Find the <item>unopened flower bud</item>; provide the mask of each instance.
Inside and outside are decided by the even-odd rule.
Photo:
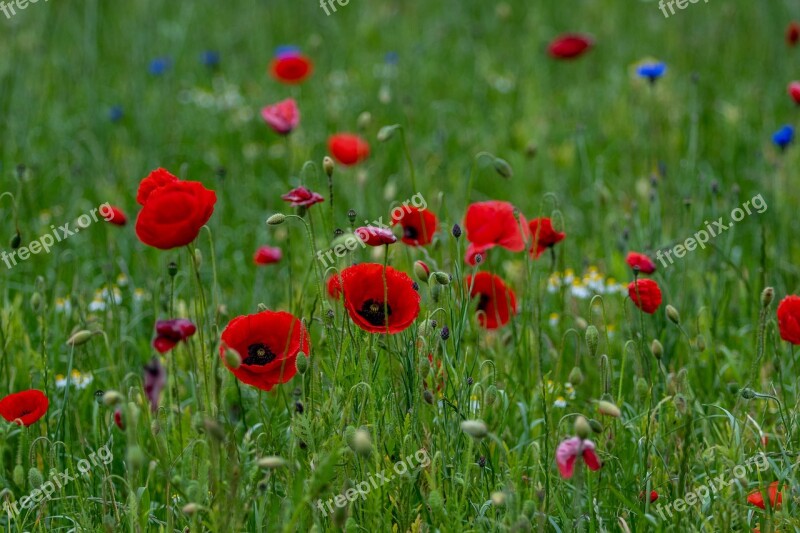
[[[225,362],[228,367],[232,369],[237,369],[241,365],[242,361],[241,355],[237,351],[230,348],[225,348]]]
[[[661,360],[663,356],[663,346],[658,339],[654,339],[651,344],[651,351],[653,355],[657,360]]]
[[[614,404],[610,402],[606,401],[598,401],[598,411],[604,415],[611,416],[617,418],[621,417],[621,412],[619,408]]]
[[[430,276],[430,269],[425,262],[419,260],[414,263],[413,268],[415,274],[418,279],[423,282],[427,283]]]
[[[353,209],[349,209],[347,215],[349,220],[352,225],[354,223],[357,216],[357,212]]]
[[[756,392],[749,388],[744,388],[739,391],[742,398],[749,400],[750,400],[756,397]]]
[[[467,434],[476,439],[482,439],[488,435],[488,429],[486,425],[483,421],[479,420],[466,420],[461,422],[461,429]]]
[[[588,423],[591,428],[593,432],[599,434],[603,432],[603,427],[601,423],[597,420],[595,419],[589,419]]]
[[[761,297],[761,301],[762,307],[767,308],[771,303],[774,297],[774,289],[771,287],[766,287],[762,292]]]
[[[450,277],[447,273],[438,271],[432,274],[432,276],[435,280],[435,281],[441,285],[449,285],[451,281]]]
[[[485,401],[487,405],[491,406],[496,402],[498,395],[498,391],[496,385],[490,385],[486,390],[485,397]]]
[[[286,465],[286,460],[278,456],[266,456],[258,459],[258,467],[266,469],[276,469],[282,467]]]
[[[433,394],[429,389],[425,389],[423,393],[423,398],[425,402],[432,405],[433,404],[435,399]]]
[[[24,489],[25,483],[25,473],[24,468],[21,464],[17,464],[14,469],[12,477],[16,485]]]
[[[366,430],[362,429],[357,429],[353,438],[353,450],[362,455],[367,455],[371,452],[372,446],[370,435]]]
[[[588,438],[592,431],[587,419],[584,416],[580,415],[575,419],[574,430],[576,435],[583,440]]]
[[[579,386],[583,383],[584,379],[581,369],[575,365],[569,374],[568,379],[569,383],[575,386]]]
[[[334,171],[335,165],[333,159],[326,155],[323,159],[323,167],[324,171],[329,178],[332,177]]]
[[[202,264],[202,254],[201,249],[197,248],[194,250],[195,262],[196,268],[199,270]]]
[[[103,392],[102,399],[104,405],[110,407],[114,406],[122,402],[123,398],[119,392],[112,390]]]
[[[43,483],[43,477],[41,472],[35,467],[31,467],[28,472],[28,483],[30,484],[31,488],[36,489],[40,487]]]
[[[385,126],[380,129],[377,135],[377,140],[380,142],[384,142],[392,138],[396,130],[400,128],[401,125],[395,124],[393,125]]]
[[[494,158],[494,167],[496,172],[501,176],[505,178],[510,178],[513,176],[513,172],[512,168],[508,162],[503,159],[499,158]]]
[[[345,429],[344,434],[345,441],[348,446],[352,449],[354,446],[354,442],[356,430],[353,426],[348,425]]]
[[[357,121],[357,127],[362,130],[368,128],[371,122],[372,118],[371,113],[367,111],[364,111],[358,116]]]
[[[676,325],[680,323],[680,317],[679,313],[676,308],[671,305],[666,305],[666,314],[669,320],[676,324]]]
[[[698,335],[695,340],[695,346],[698,352],[704,352],[706,348],[706,344],[703,336],[702,335]]]
[[[177,264],[173,261],[171,261],[168,265],[168,274],[172,279],[176,276],[178,269]]]
[[[266,222],[269,225],[279,225],[285,222],[286,217],[285,215],[280,213],[276,213],[268,218]]]
[[[18,249],[21,245],[21,234],[17,231],[10,241],[10,247],[13,249]]]
[[[38,291],[33,293],[30,300],[31,309],[37,313],[41,310],[42,306],[42,296]]]
[[[80,330],[75,333],[67,340],[66,344],[70,346],[78,346],[82,345],[86,343],[90,340],[93,335],[93,332],[86,330]]]
[[[308,358],[304,352],[300,351],[297,356],[295,362],[297,371],[301,376],[305,374],[309,367],[309,363]]]
[[[126,455],[127,461],[129,466],[135,469],[139,468],[143,465],[145,460],[145,456],[141,449],[137,444],[133,446],[129,447]]]
[[[194,503],[189,503],[184,506],[183,505],[182,511],[183,513],[190,516],[195,514],[200,510],[200,506],[198,504]]]
[[[586,341],[589,351],[590,356],[595,357],[596,355],[599,342],[599,333],[597,328],[593,325],[589,325],[586,329],[585,336]]]

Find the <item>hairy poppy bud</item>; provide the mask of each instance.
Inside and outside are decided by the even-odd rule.
[[[194,503],[189,503],[184,506],[183,505],[182,511],[183,513],[190,516],[195,514],[200,510],[200,506],[198,504]]]
[[[42,307],[42,295],[38,292],[34,292],[30,300],[31,309],[35,312],[39,312]]]
[[[478,440],[483,438],[488,435],[488,429],[486,425],[483,421],[479,420],[466,420],[461,422],[461,428],[465,433]]]
[[[278,456],[266,456],[258,459],[258,467],[266,469],[276,469],[282,467],[286,465],[286,460]]]
[[[426,357],[421,357],[418,364],[418,368],[420,375],[425,376],[429,373],[431,367],[429,359]]]
[[[669,320],[676,324],[676,325],[680,323],[680,316],[676,308],[671,305],[666,305],[666,314]]]
[[[353,426],[348,425],[345,429],[344,434],[345,442],[352,450],[354,446],[354,440],[356,431]]]
[[[121,394],[116,391],[110,390],[103,393],[102,398],[103,404],[109,407],[114,406],[122,402],[123,398]]]
[[[663,356],[663,345],[656,339],[654,339],[651,344],[651,351],[657,360],[661,360]]]
[[[620,409],[614,404],[610,402],[606,401],[598,401],[598,411],[604,415],[611,416],[616,418],[620,417],[621,413]]]
[[[86,343],[90,340],[93,335],[93,332],[86,330],[80,330],[75,333],[67,340],[66,344],[70,346],[78,346],[82,345]]]
[[[577,365],[571,371],[568,377],[568,380],[572,385],[579,386],[583,383],[584,377],[581,370]]]
[[[427,264],[419,260],[414,263],[413,268],[415,274],[420,281],[427,283],[430,276],[430,269]]]
[[[355,431],[353,439],[353,444],[352,448],[358,453],[362,455],[369,455],[371,451],[372,447],[371,439],[369,433],[363,429],[359,429]]]
[[[329,178],[332,177],[334,171],[335,165],[333,159],[326,155],[323,159],[323,168],[326,174]]]
[[[241,365],[242,359],[240,354],[236,351],[232,349],[228,348],[225,351],[225,362],[228,367],[234,369],[238,369]]]
[[[450,277],[447,273],[437,271],[432,274],[432,276],[435,280],[435,281],[441,285],[449,285],[451,281]]]
[[[392,138],[396,130],[400,128],[401,125],[395,124],[393,125],[385,126],[380,129],[377,135],[377,140],[380,142],[384,142]]]
[[[695,346],[698,352],[702,352],[705,351],[706,347],[705,341],[703,336],[699,334],[696,338],[695,342]]]
[[[761,297],[761,301],[762,307],[767,308],[771,303],[774,297],[774,289],[771,287],[766,287],[762,292]]]
[[[490,385],[487,389],[485,395],[485,401],[487,405],[492,405],[496,402],[498,395],[498,391],[496,385]]]
[[[308,357],[302,352],[298,352],[295,363],[296,363],[297,372],[301,375],[304,375],[308,369],[309,365]]]
[[[512,168],[508,162],[503,159],[495,157],[493,164],[496,172],[501,176],[505,178],[510,178],[513,176],[513,172]]]
[[[756,394],[752,389],[748,388],[744,388],[739,391],[742,398],[749,400],[756,398]]]
[[[443,522],[446,516],[446,512],[443,498],[441,494],[438,490],[432,490],[428,496],[428,505],[430,508],[433,515],[439,522]]]
[[[432,405],[434,402],[434,396],[433,394],[430,390],[426,389],[423,392],[423,398],[425,402]]]
[[[35,467],[31,467],[28,472],[28,482],[32,488],[36,489],[40,487],[43,483],[43,477],[41,472]]]
[[[593,432],[598,434],[602,433],[604,429],[602,425],[598,420],[594,419],[589,419],[588,423],[591,428]]]
[[[286,216],[280,213],[276,213],[268,218],[266,222],[269,225],[279,225],[285,222]]]
[[[25,472],[23,466],[19,464],[15,466],[13,473],[13,479],[16,485],[24,489],[25,483]]]
[[[358,116],[357,121],[357,127],[362,130],[368,128],[371,123],[372,117],[370,112],[364,111]]]
[[[141,449],[137,444],[128,448],[126,456],[128,465],[135,469],[141,468],[145,460],[145,456]]]
[[[202,263],[202,253],[200,249],[198,248],[197,247],[194,251],[194,256],[196,268],[199,269]]]
[[[582,439],[587,439],[590,435],[592,431],[588,421],[584,416],[580,415],[576,419],[574,425],[575,434]]]
[[[586,329],[585,336],[586,342],[589,349],[590,356],[595,357],[596,355],[599,342],[599,333],[597,328],[593,325],[589,325]]]

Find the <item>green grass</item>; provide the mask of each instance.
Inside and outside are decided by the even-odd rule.
[[[622,519],[632,531],[797,531],[798,366],[796,353],[777,334],[776,304],[799,290],[795,174],[800,158],[797,145],[780,154],[769,138],[782,124],[800,124],[785,86],[800,75],[800,48],[787,49],[783,31],[799,10],[791,1],[701,1],[665,20],[655,2],[455,2],[354,0],[327,17],[316,2],[39,2],[0,23],[4,37],[0,49],[0,194],[0,204],[2,251],[19,227],[23,246],[106,201],[123,208],[130,220],[124,229],[100,222],[9,270],[0,264],[0,393],[39,388],[51,399],[48,414],[30,428],[1,424],[0,500],[17,501],[34,489],[27,471],[63,472],[107,444],[114,458],[55,492],[51,499],[16,517],[0,514],[4,530],[257,531],[459,531],[619,531]],[[420,192],[441,221],[437,243],[423,251],[392,244],[388,264],[410,274],[418,258],[455,278],[435,302],[429,286],[421,283],[422,311],[415,325],[397,336],[370,335],[353,326],[339,302],[319,302],[314,261],[303,225],[294,218],[277,227],[264,224],[270,214],[293,212],[279,197],[301,182],[327,198],[308,212],[318,248],[327,248],[353,208],[359,221],[386,218],[392,206]],[[466,241],[448,233],[472,201],[509,200],[529,219],[544,215],[561,220],[568,237],[540,260],[494,248],[480,269],[501,275],[516,291],[521,313],[495,333],[481,329],[462,293]],[[219,334],[232,317],[256,312],[259,304],[304,318],[311,334],[310,370],[268,393],[237,382],[218,358]],[[633,279],[624,254],[669,248],[760,193],[769,207],[654,275],[665,296],[658,313],[643,316],[622,293],[577,299],[569,290],[547,291],[551,272],[572,269],[579,277],[589,266],[625,285]],[[196,277],[190,249],[160,251],[141,244],[134,231],[138,182],[157,166],[217,191],[216,212],[193,245],[201,259]],[[155,417],[142,390],[142,369],[153,355],[154,321],[175,316],[193,319],[199,333],[161,358],[170,378]],[[554,463],[556,445],[573,434],[578,413],[604,426],[592,439],[605,466],[564,481]],[[321,165],[330,133],[356,131],[369,140],[373,152],[364,165],[334,172],[334,213]],[[744,463],[764,449],[771,466],[662,521],[655,510]],[[334,497],[423,448],[430,458],[329,517],[314,504]],[[315,62],[315,75],[298,88],[279,85],[266,71],[276,45],[298,44]],[[298,100],[302,122],[286,143],[263,124],[258,110],[290,95]],[[563,31],[586,31],[596,38],[596,48],[576,62],[555,62],[544,53],[548,41]],[[747,493],[776,480],[786,481],[781,510],[766,512],[746,503]],[[667,62],[669,71],[653,88],[635,77],[634,65],[646,56]],[[267,243],[284,249],[282,262],[260,269],[251,262],[256,247]],[[126,430],[119,430],[96,391],[119,391]],[[86,389],[56,387],[56,376],[74,368],[94,378]],[[380,127],[401,124],[417,177],[414,189],[401,135],[377,143]],[[96,291],[118,285],[122,301],[91,312]],[[475,441],[459,428],[463,419],[485,420],[490,436]],[[355,452],[349,427],[369,432],[371,454]],[[622,410],[618,419],[600,415],[595,404],[606,393]],[[502,179],[482,150],[509,161],[515,175]],[[162,77],[148,74],[149,61],[166,55],[173,65]],[[82,328],[103,333],[72,349],[65,340]],[[600,329],[598,353],[591,355],[584,336],[588,323]],[[221,67],[212,72],[198,58],[207,49],[220,51]],[[341,263],[384,261],[361,247]],[[576,365],[584,376],[571,399],[564,385]],[[445,377],[426,375],[428,352],[441,362]],[[257,461],[273,454],[286,460],[280,468],[264,469]],[[776,298],[761,316],[760,293],[773,286]],[[745,386],[776,399],[743,399],[737,391]],[[665,347],[660,369],[649,348],[655,338]],[[680,310],[680,328],[665,316],[666,303]],[[125,109],[121,122],[107,119],[113,104]],[[654,505],[639,497],[652,489],[661,495]],[[391,50],[399,56],[394,71],[383,58]],[[436,394],[432,405],[424,399],[425,380]],[[437,319],[437,330],[424,329],[428,317]],[[444,324],[452,331],[446,343],[439,335]]]

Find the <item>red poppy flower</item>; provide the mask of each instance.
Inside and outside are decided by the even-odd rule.
[[[511,316],[517,313],[516,297],[513,291],[507,287],[500,277],[487,272],[479,272],[474,276],[468,276],[464,279],[467,288],[471,287],[470,298],[479,298],[478,308],[478,321],[481,326],[487,329],[495,329],[508,323]]]
[[[400,224],[403,229],[403,233],[402,242],[408,245],[415,246],[423,246],[431,243],[437,228],[438,222],[437,218],[433,213],[426,209],[422,209],[412,206],[404,206],[392,209],[392,225]]]
[[[196,327],[192,322],[187,319],[172,319],[170,320],[158,320],[156,323],[156,336],[153,341],[153,347],[160,353],[165,353],[172,349],[175,345],[193,335],[196,331]]]
[[[639,271],[646,274],[651,274],[656,271],[656,265],[647,255],[635,252],[629,252],[626,258],[626,263],[634,270],[638,267]]]
[[[291,190],[289,193],[285,194],[280,198],[290,203],[290,207],[309,207],[317,203],[323,202],[324,198],[319,194],[301,186]]]
[[[340,163],[347,166],[356,164],[364,160],[369,156],[370,150],[369,143],[357,135],[345,133],[340,133],[330,137],[328,141],[328,148],[331,155]]]
[[[278,56],[273,59],[270,66],[270,72],[275,79],[286,84],[299,84],[306,80],[313,72],[313,63],[308,57],[299,52],[291,52],[293,53],[283,54]]]
[[[31,389],[5,396],[0,402],[0,414],[6,421],[20,423],[24,426],[30,426],[40,419],[47,411],[49,404],[48,399],[42,391]]]
[[[552,223],[550,218],[538,218],[530,221],[529,226],[532,243],[529,253],[535,258],[538,258],[546,249],[551,247],[565,238],[565,233],[561,232],[556,232],[553,228]]]
[[[650,492],[650,494],[649,499],[650,503],[654,503],[659,497],[659,494],[654,490]],[[645,498],[645,493],[641,492],[639,496],[640,500],[644,500]]]
[[[568,33],[558,37],[551,42],[548,48],[548,52],[550,56],[556,59],[573,59],[580,56],[590,49],[593,45],[593,39],[586,35],[574,33]]]
[[[258,265],[267,265],[279,262],[282,257],[282,252],[280,248],[267,246],[263,246],[258,248],[254,256],[254,263]]]
[[[578,457],[582,457],[586,465],[590,470],[597,471],[602,467],[602,463],[596,453],[595,449],[595,445],[590,439],[583,440],[576,436],[562,441],[558,446],[556,452],[556,460],[560,475],[567,480],[573,476],[575,462]]]
[[[661,304],[662,300],[661,290],[656,282],[650,279],[640,279],[635,282],[631,282],[628,286],[628,294],[636,306],[646,313],[653,314]]]
[[[800,81],[794,81],[789,84],[788,89],[789,94],[796,104],[800,105]]]
[[[800,24],[796,21],[792,21],[787,28],[786,35],[786,41],[789,46],[795,46],[800,40]]]
[[[137,201],[143,206],[137,217],[136,226],[136,234],[144,244],[165,250],[174,248],[188,244],[196,238],[201,228],[211,218],[217,198],[215,192],[207,189],[199,182],[179,180],[164,169],[157,169],[141,181],[137,195]]]
[[[113,418],[114,416],[114,421],[120,430],[124,431],[125,427],[122,418],[122,413],[120,408],[117,408],[114,413]]]
[[[475,257],[478,253],[483,254],[492,247],[499,246],[515,252],[524,250],[528,230],[528,226],[524,217],[521,213],[519,223],[514,214],[514,206],[508,202],[498,201],[485,201],[471,204],[467,210],[464,223],[467,240],[471,243],[468,247],[465,259],[469,265],[475,265]]]
[[[108,204],[104,204],[99,207],[99,211],[101,215],[105,220],[105,221],[115,225],[122,226],[126,225],[127,221],[127,218],[123,211],[117,207]]]
[[[277,384],[288,382],[296,373],[296,359],[300,351],[308,357],[310,346],[308,333],[300,320],[288,312],[275,312],[266,310],[258,313],[234,318],[226,327],[221,336],[220,356],[225,363],[225,348],[236,351],[242,358],[241,364],[236,368],[228,367],[235,377],[244,383],[266,391],[270,390]]]
[[[782,492],[778,491],[779,485],[779,481],[774,481],[769,486],[767,491],[771,508],[776,508],[780,506],[782,502]],[[748,494],[747,499],[748,502],[762,509],[765,509],[765,502],[760,488]]]
[[[261,109],[261,115],[264,121],[277,133],[283,135],[287,135],[296,128],[299,123],[300,115],[297,105],[294,99],[290,98],[271,105],[269,105]]]
[[[391,267],[386,267],[385,274],[383,264],[362,263],[345,269],[340,273],[345,307],[349,315],[358,327],[368,332],[396,334],[408,328],[416,319],[420,310],[420,296],[413,286],[413,282],[408,275]]]
[[[336,300],[340,299],[341,293],[341,280],[340,275],[336,274],[332,274],[328,279],[327,284],[327,292],[330,297],[331,298]]]
[[[784,298],[778,306],[777,311],[778,324],[780,335],[782,339],[795,345],[800,345],[800,296],[791,295]]]
[[[389,228],[380,228],[372,226],[358,227],[354,232],[357,238],[361,240],[365,244],[371,246],[380,246],[394,243],[398,240]]]

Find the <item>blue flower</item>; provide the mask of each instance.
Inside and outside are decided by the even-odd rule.
[[[384,59],[386,63],[391,64],[393,65],[398,63],[398,59],[399,59],[398,53],[394,51],[390,51],[385,54],[385,58]]]
[[[151,60],[149,67],[149,71],[152,75],[159,76],[165,73],[169,69],[171,65],[171,61],[169,57],[161,57]]]
[[[124,115],[122,105],[115,105],[108,109],[108,117],[111,122],[117,122],[122,119]]]
[[[300,48],[296,46],[292,45],[281,45],[276,48],[275,55],[278,58],[295,56],[301,53]]]
[[[220,62],[220,57],[219,52],[212,50],[207,50],[202,53],[200,57],[202,64],[208,67],[212,68],[218,66]]]
[[[794,128],[789,125],[785,125],[772,135],[772,139],[775,144],[783,150],[790,144],[791,144],[794,138]]]
[[[658,79],[663,76],[667,69],[666,64],[662,62],[656,63],[647,63],[642,65],[637,68],[637,73],[640,77],[648,79],[652,84]]]

